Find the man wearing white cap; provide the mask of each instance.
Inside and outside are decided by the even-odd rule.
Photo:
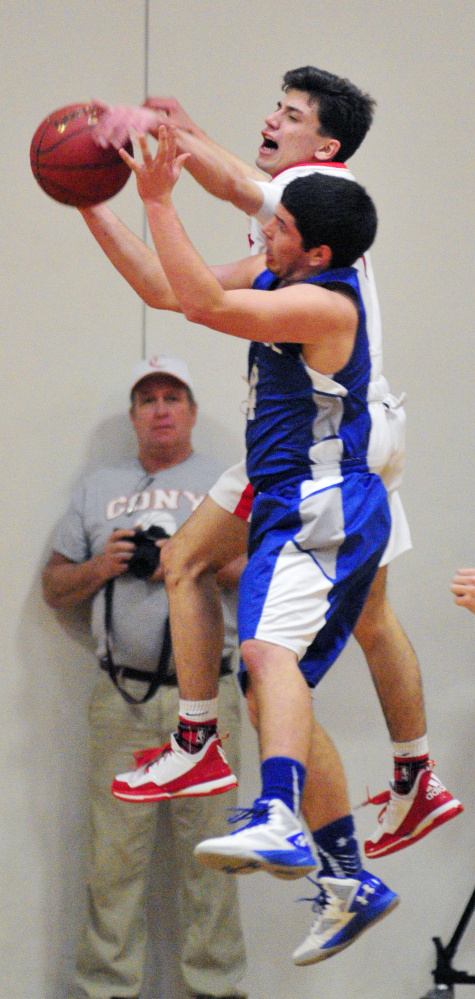
[[[44,597],[51,608],[79,605],[92,597],[92,628],[102,671],[92,697],[89,716],[91,728],[91,861],[87,889],[87,914],[76,967],[76,985],[91,999],[138,998],[144,974],[146,936],[146,896],[160,807],[155,802],[131,806],[111,796],[110,785],[116,773],[130,765],[131,753],[166,742],[177,721],[178,693],[169,636],[168,609],[156,538],[173,535],[198,505],[223,468],[213,458],[193,452],[191,436],[198,414],[188,367],[181,359],[157,356],[135,365],[130,386],[131,400],[130,415],[138,443],[138,456],[119,465],[102,467],[83,480],[55,534],[52,554],[43,574]],[[193,856],[193,849],[204,836],[220,835],[225,829],[228,803],[219,796],[173,799],[168,816],[176,843],[178,908],[181,927],[181,970],[191,996],[201,999],[242,999],[237,984],[244,973],[245,959],[235,880],[206,870]],[[225,748],[233,773],[226,786],[235,787],[239,763],[239,696],[230,661],[236,644],[235,593],[241,566],[233,562],[221,576],[225,628],[219,699],[219,730],[231,733]]]

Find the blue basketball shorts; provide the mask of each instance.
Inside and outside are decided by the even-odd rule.
[[[280,484],[271,491],[258,493],[253,504],[249,543],[249,560],[241,580],[239,593],[238,626],[240,643],[254,638],[295,651],[301,670],[310,686],[315,686],[343,649],[358,619],[390,533],[390,516],[386,491],[379,477],[368,472],[350,472],[344,475],[332,474],[317,479]]]

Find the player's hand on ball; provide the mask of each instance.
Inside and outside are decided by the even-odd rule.
[[[137,140],[141,150],[143,159],[142,163],[130,156],[126,150],[121,149],[120,154],[124,161],[136,175],[138,193],[144,202],[157,202],[169,200],[172,191],[180,175],[185,160],[189,157],[188,153],[177,154],[177,146],[174,131],[167,126],[160,125],[158,132],[158,144],[155,158],[151,155],[145,135],[138,135]]]
[[[106,148],[111,145],[117,150],[124,146],[129,139],[136,135],[150,133],[156,135],[160,122],[164,120],[164,114],[149,108],[123,105],[109,105],[94,99],[94,105],[98,112],[98,121],[93,133],[93,139],[97,145]]]

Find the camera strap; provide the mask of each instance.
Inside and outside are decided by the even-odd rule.
[[[100,666],[108,672],[112,681],[125,700],[129,703],[139,705],[148,701],[155,693],[167,674],[168,664],[172,648],[169,618],[167,615],[161,649],[156,668],[154,672],[139,669],[125,665],[118,666],[114,663],[111,648],[112,620],[113,595],[115,579],[109,579],[105,587],[105,644],[106,650],[105,654],[100,660]],[[148,684],[148,688],[142,698],[136,698],[127,692],[121,685],[121,681],[126,679],[135,680]]]

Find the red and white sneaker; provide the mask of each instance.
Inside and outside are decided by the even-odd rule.
[[[393,788],[367,800],[364,804],[384,804],[378,818],[378,828],[364,844],[365,853],[368,858],[383,856],[398,851],[418,841],[438,826],[453,818],[463,811],[463,805],[452,796],[430,769],[424,769],[419,773],[411,791],[405,795],[397,794]]]
[[[112,794],[119,799],[130,801],[156,801],[178,797],[211,795],[225,792],[237,786],[238,782],[228,763],[219,737],[215,734],[206,742],[200,751],[194,754],[187,753],[180,747],[172,733],[170,742],[155,750],[148,750],[135,755],[139,766],[135,770],[118,775],[114,780],[111,787]]]

